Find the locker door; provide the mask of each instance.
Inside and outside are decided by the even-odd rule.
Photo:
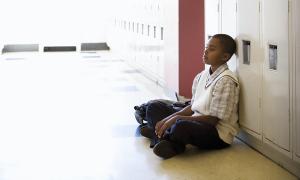
[[[236,0],[222,0],[221,3],[222,8],[221,9],[221,18],[222,16],[221,23],[221,32],[225,34],[227,34],[233,37],[234,39],[236,36]],[[237,64],[237,60],[235,55],[233,55],[229,61],[227,63],[229,67],[229,69],[233,71],[234,72],[236,72]]]
[[[219,9],[219,0],[205,0],[205,38],[207,44],[209,37],[220,32],[219,29],[220,18]]]
[[[262,5],[263,17],[263,36],[264,50],[263,77],[263,105],[264,137],[270,141],[271,141],[281,148],[290,151],[290,141],[289,100],[289,47],[289,23],[288,0],[264,0]]]
[[[295,43],[295,49],[294,47],[295,52],[296,72],[295,70],[296,88],[295,92],[296,97],[295,112],[296,112],[295,123],[295,131],[296,137],[294,141],[295,145],[295,152],[296,158],[300,163],[300,94],[296,92],[300,92],[300,22],[296,20],[294,21],[295,25],[295,36],[296,34]],[[293,13],[294,11],[293,17],[299,17],[300,15],[300,2],[298,1],[293,1],[295,2],[293,10],[294,10]]]
[[[238,53],[237,57],[238,61],[238,72],[241,90],[240,92],[239,115],[240,116],[239,120],[242,127],[249,133],[256,137],[261,139],[261,113],[260,109],[261,87],[261,79],[262,69],[261,65],[262,61],[262,57],[260,45],[260,21],[259,0],[238,0],[237,3],[237,31]]]

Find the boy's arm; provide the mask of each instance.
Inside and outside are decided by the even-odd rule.
[[[206,123],[211,125],[216,126],[218,122],[220,119],[218,117],[207,115],[191,116],[184,116],[179,115],[178,114],[177,119],[187,120],[190,121],[196,121]]]
[[[187,106],[181,110],[175,113],[174,113],[160,121],[166,121],[172,118],[173,117],[180,115],[183,116],[190,116],[194,113],[193,112],[191,109],[191,105],[189,105]]]
[[[193,112],[191,109],[191,104],[180,111],[175,113],[160,121],[156,124],[155,131],[158,137],[161,138],[163,135],[166,129],[167,129],[173,125],[178,119],[192,121],[197,121],[206,123],[211,125],[216,126],[216,125],[220,119],[216,117],[207,115],[193,116],[192,117]]]
[[[213,125],[215,126],[220,119],[217,117],[209,115],[204,115],[192,116],[194,112],[191,109],[191,104],[180,111],[171,115],[171,117],[176,117],[175,119],[189,120],[194,121],[198,121]]]
[[[155,130],[156,131],[157,131],[162,128],[162,126],[168,121],[173,121],[171,122],[175,121],[171,119],[177,119],[177,116],[190,116],[194,113],[193,112],[191,109],[191,105],[189,105],[187,106],[181,110],[175,113],[174,113],[160,121],[156,123]]]
[[[185,116],[190,116],[194,113],[191,109],[191,105],[189,105],[187,106],[181,110],[173,114],[174,116],[178,115]]]
[[[162,120],[162,121],[166,121],[172,118],[175,119],[189,120],[194,121],[198,121],[210,124],[215,126],[220,119],[217,117],[208,115],[204,115],[192,116],[194,112],[191,109],[191,105],[188,105],[188,106],[182,109],[182,110],[175,113],[169,116]]]
[[[178,115],[174,115],[169,119],[165,121],[161,121],[157,123],[155,128],[155,132],[159,138],[163,137],[164,134],[166,130],[174,124],[178,119],[183,120],[192,121],[196,121],[206,123],[211,125],[216,126],[216,125],[220,119],[214,116],[205,115],[195,116],[190,116]]]

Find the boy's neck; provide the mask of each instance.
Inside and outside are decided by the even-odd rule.
[[[224,65],[222,64],[220,65],[214,66],[210,66],[210,74],[212,74],[222,65]]]
[[[210,74],[212,74],[221,66],[227,63],[222,63],[224,64],[215,65],[211,65],[209,71]]]

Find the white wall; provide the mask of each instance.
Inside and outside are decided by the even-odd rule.
[[[165,76],[167,84],[166,85],[168,88],[173,90],[177,92],[179,92],[179,67],[179,35],[178,37],[179,31],[179,4],[178,0],[166,0],[164,6],[166,7],[164,13],[165,22],[164,22],[166,27],[164,44],[165,42]]]
[[[20,43],[65,44],[84,42],[105,41],[106,37],[106,24],[109,1],[99,0],[76,0],[78,1],[70,0],[1,0],[0,11],[1,22],[0,35],[0,41],[7,44],[10,43]]]

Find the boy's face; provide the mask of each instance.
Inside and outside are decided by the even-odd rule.
[[[211,38],[208,43],[206,47],[203,55],[203,59],[204,63],[212,66],[213,67],[217,67],[227,62],[229,54],[224,52],[223,47],[222,47],[219,39],[215,38]]]

